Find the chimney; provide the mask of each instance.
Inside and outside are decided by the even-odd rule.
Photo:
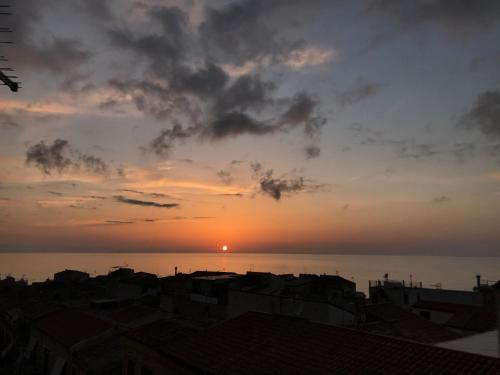
[[[174,270],[174,274],[176,277],[177,273],[177,266],[175,266]]]
[[[481,275],[477,274],[476,277],[477,287],[477,291],[479,291],[481,286]]]

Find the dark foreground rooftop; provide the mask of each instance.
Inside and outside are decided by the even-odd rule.
[[[339,327],[325,325],[289,317],[250,312],[212,328],[164,347],[162,351],[165,355],[179,364],[183,364],[195,373],[222,374],[413,374],[476,374],[481,375],[500,374],[500,360],[494,358],[460,352]]]

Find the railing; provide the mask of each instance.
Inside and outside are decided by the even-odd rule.
[[[369,280],[369,287],[393,287],[414,288],[422,288],[422,282],[416,282],[412,280],[409,282],[404,281],[406,280],[397,280],[383,279],[381,280]]]

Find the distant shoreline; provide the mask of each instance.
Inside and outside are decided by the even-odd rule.
[[[226,253],[218,251],[150,251],[152,250],[144,251],[122,251],[89,250],[87,251],[80,250],[60,251],[37,251],[31,250],[27,251],[23,250],[15,251],[4,251],[0,250],[0,254],[86,254],[190,254],[217,255],[224,254],[229,256],[241,254],[276,255],[307,255],[330,256],[363,256],[386,257],[446,257],[469,258],[500,258],[500,255],[464,254],[417,254],[413,253],[407,254],[379,253],[336,253],[291,251],[287,252],[273,251],[234,251]]]

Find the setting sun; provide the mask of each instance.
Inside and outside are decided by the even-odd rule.
[[[222,247],[222,251],[224,251],[224,252],[228,250],[228,246],[227,245],[223,245]]]

